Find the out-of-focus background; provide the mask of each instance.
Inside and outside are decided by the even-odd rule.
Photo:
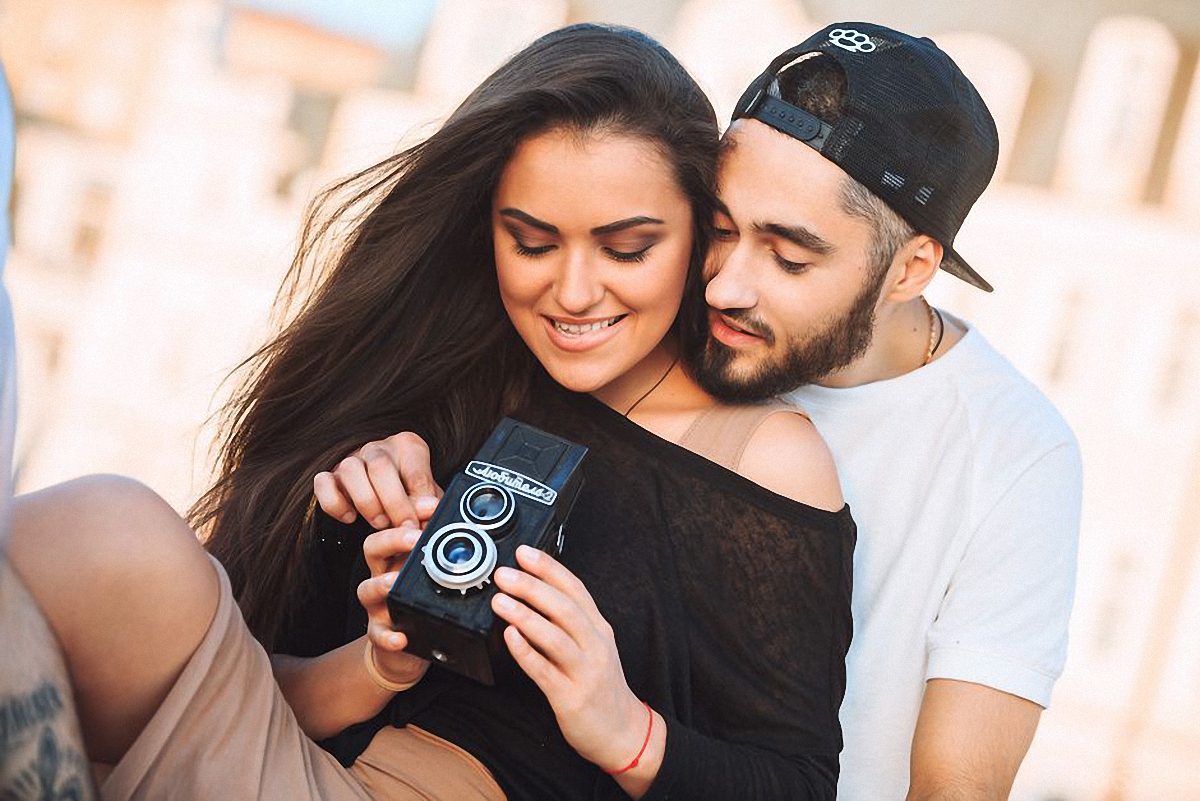
[[[1023,801],[1182,801],[1200,798],[1200,100],[1200,8],[1194,0],[1036,0],[887,3],[883,0],[365,0],[0,0],[0,45],[19,115],[13,250],[8,277],[18,319],[22,397],[17,480],[24,491],[93,470],[138,476],[183,510],[206,485],[212,432],[202,424],[229,391],[222,378],[267,335],[270,303],[291,255],[305,203],[329,180],[372,162],[430,130],[491,68],[539,34],[568,22],[605,19],[641,28],[666,42],[699,77],[724,120],[741,89],[777,53],[830,21],[865,18],[934,38],[955,57],[991,104],[1004,144],[998,175],[960,234],[959,247],[998,289],[987,296],[943,276],[930,294],[970,320],[1056,401],[1082,441],[1086,481],[1078,592],[1069,663],[1012,796]]]

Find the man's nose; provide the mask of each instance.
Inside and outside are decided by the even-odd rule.
[[[592,255],[582,248],[568,250],[564,253],[555,287],[555,300],[565,313],[581,315],[596,306],[603,300],[605,292],[604,286],[600,278],[600,271],[595,263]]]
[[[747,249],[740,244],[736,246],[716,249],[710,254],[707,271],[710,277],[706,287],[705,295],[708,305],[717,309],[748,309],[757,305],[757,292],[753,279],[753,271],[747,259]]]

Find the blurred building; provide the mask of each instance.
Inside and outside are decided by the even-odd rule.
[[[13,86],[20,122],[10,279],[19,332],[22,404],[18,460],[20,486],[27,490],[89,471],[127,472],[152,485],[182,510],[207,484],[212,431],[203,423],[229,393],[225,375],[269,335],[272,298],[290,261],[306,203],[324,183],[372,163],[432,129],[494,64],[542,32],[581,18],[603,18],[646,28],[669,44],[698,75],[721,110],[774,53],[843,13],[822,0],[750,0],[745,4],[697,0],[644,4],[623,0],[443,0],[417,50],[399,53],[311,22],[211,0],[0,0],[0,50]],[[958,240],[998,289],[987,297],[946,278],[930,294],[974,323],[1054,399],[1079,435],[1085,459],[1085,500],[1078,594],[1070,661],[1012,796],[1023,801],[1171,801],[1200,798],[1200,605],[1200,171],[1200,81],[1195,79],[1200,20],[1188,28],[1168,1],[1133,17],[1081,6],[1036,38],[1027,25],[1000,23],[980,0],[935,14],[917,9],[910,19],[867,1],[862,15],[936,37],[975,80],[994,111],[1005,142],[1000,177],[969,219]],[[1065,98],[1049,111],[1046,97]]]

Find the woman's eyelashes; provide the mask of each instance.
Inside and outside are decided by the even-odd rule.
[[[533,257],[543,255],[551,251],[555,246],[550,244],[538,246],[533,246],[527,245],[520,240],[514,237],[515,249],[518,254],[528,257]]]
[[[655,243],[652,242],[636,250],[625,250],[603,245],[600,250],[608,257],[615,261],[625,263],[639,263],[644,261]],[[538,245],[527,244],[518,237],[514,236],[514,249],[519,255],[531,258],[544,255],[556,249],[557,245],[552,244]]]
[[[632,262],[643,262],[647,257],[648,253],[653,246],[653,243],[647,245],[639,250],[631,251],[623,251],[608,247],[601,248],[605,253],[616,261],[629,263]]]

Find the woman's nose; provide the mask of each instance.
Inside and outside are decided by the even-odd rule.
[[[565,313],[580,315],[598,305],[604,299],[605,289],[601,279],[601,273],[594,261],[592,255],[581,249],[565,252],[555,288],[555,299]]]

